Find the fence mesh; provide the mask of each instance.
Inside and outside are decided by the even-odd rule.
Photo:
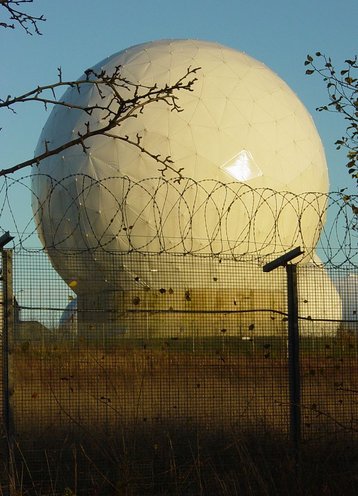
[[[10,384],[11,441],[15,447],[17,476],[35,488],[45,480],[62,494],[65,486],[95,484],[113,488],[113,470],[121,466],[121,479],[129,468],[127,454],[131,451],[130,477],[143,481],[142,495],[152,479],[156,463],[162,467],[162,479],[168,475],[163,460],[178,449],[170,445],[190,442],[190,453],[199,447],[193,442],[198,436],[218,447],[225,438],[226,449],[232,436],[272,436],[288,441],[290,434],[290,411],[287,327],[288,323],[286,273],[283,267],[266,274],[255,261],[237,262],[230,258],[143,254],[96,253],[96,272],[91,272],[93,253],[85,255],[67,254],[67,265],[72,271],[72,278],[65,283],[56,273],[44,252],[21,251],[14,254],[14,303],[13,307],[14,325],[9,331],[10,349]],[[298,304],[299,308],[302,442],[308,444],[325,439],[355,439],[358,428],[357,385],[357,274],[350,269],[307,265],[298,267]]]

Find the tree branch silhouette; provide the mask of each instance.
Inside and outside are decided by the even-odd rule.
[[[0,0],[0,7],[3,8],[1,18],[4,14],[8,18],[4,20],[0,18],[0,27],[11,29],[15,29],[18,25],[29,35],[35,34],[40,35],[42,34],[39,29],[39,24],[47,19],[42,15],[36,16],[24,11],[25,4],[32,4],[34,0]]]
[[[18,105],[30,102],[37,102],[44,105],[45,109],[54,106],[60,106],[83,112],[90,117],[94,111],[100,111],[102,115],[101,121],[102,125],[95,127],[89,121],[85,123],[83,129],[78,132],[75,138],[51,149],[49,142],[44,143],[44,152],[28,160],[0,170],[0,177],[11,174],[27,167],[37,165],[44,159],[57,154],[73,146],[81,146],[84,153],[88,152],[86,142],[89,138],[100,135],[121,140],[135,146],[141,151],[157,161],[161,167],[159,171],[164,176],[167,171],[173,172],[180,180],[182,176],[182,169],[176,169],[170,156],[164,157],[143,147],[139,133],[134,139],[119,133],[121,125],[127,120],[138,117],[146,107],[163,101],[172,111],[180,112],[183,110],[178,103],[178,91],[192,91],[196,80],[196,73],[200,68],[188,68],[183,76],[173,84],[167,84],[161,87],[156,84],[148,86],[132,82],[121,75],[121,69],[119,65],[110,73],[105,71],[97,72],[91,69],[85,70],[85,77],[75,81],[63,81],[62,76],[62,71],[58,68],[58,79],[56,83],[37,87],[19,96],[8,95],[5,99],[0,99],[0,109],[6,109],[15,113]],[[65,97],[57,98],[56,93],[59,89],[75,88],[80,94],[82,87],[90,85],[94,87],[98,97],[95,104],[87,106],[76,105],[69,101]]]
[[[320,52],[316,52],[315,56],[307,55],[305,63],[307,75],[317,74],[321,77],[326,85],[327,95],[329,100],[327,104],[317,107],[317,111],[321,112],[323,111],[332,112],[340,114],[347,123],[345,134],[335,141],[336,150],[346,149],[348,162],[345,164],[349,174],[358,186],[358,79],[357,74],[358,64],[356,55],[351,59],[345,59],[343,68],[337,69],[330,58]],[[343,198],[346,203],[350,206],[356,218],[358,218],[358,205],[352,199],[352,195],[346,194]],[[358,220],[353,225],[353,230],[358,230]]]
[[[358,64],[356,55],[351,59],[345,59],[345,65],[340,69],[336,68],[333,63],[331,58],[317,51],[315,57],[308,55],[304,65],[307,66],[306,74],[309,75],[317,74],[321,77],[326,85],[328,99],[328,103],[315,109],[320,112],[324,111],[338,113],[347,121],[347,125],[345,135],[336,140],[335,144],[337,149],[346,148],[348,161],[346,165],[348,172],[358,185],[358,79],[357,74]]]

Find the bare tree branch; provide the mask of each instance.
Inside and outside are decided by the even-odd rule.
[[[189,69],[175,84],[158,87],[157,85],[147,86],[134,83],[124,78],[121,74],[121,67],[116,67],[112,74],[102,71],[97,73],[91,69],[85,71],[85,77],[76,81],[69,81],[63,80],[61,67],[58,71],[58,81],[52,84],[40,86],[18,96],[9,95],[5,98],[0,100],[0,109],[7,109],[15,114],[18,105],[30,102],[36,102],[44,105],[45,109],[55,106],[60,106],[83,112],[90,117],[95,110],[102,113],[101,126],[93,128],[90,122],[86,122],[83,129],[77,132],[77,136],[67,142],[53,148],[49,142],[44,142],[44,152],[39,155],[10,167],[4,167],[0,172],[0,177],[10,174],[30,166],[37,165],[46,158],[56,155],[73,146],[81,146],[85,154],[88,148],[86,141],[94,136],[101,135],[110,138],[119,139],[137,147],[140,151],[153,159],[160,165],[159,172],[164,176],[166,172],[170,171],[177,175],[179,182],[182,177],[182,169],[177,170],[170,156],[164,157],[147,149],[143,146],[141,137],[138,133],[134,138],[123,136],[118,132],[121,125],[128,119],[137,117],[149,105],[159,102],[163,102],[173,111],[179,112],[183,110],[178,103],[177,90],[192,91],[192,86],[196,80],[195,74],[199,68]],[[34,0],[0,0],[0,12],[8,16],[8,20],[0,20],[0,27],[14,29],[19,25],[28,35],[40,34],[38,24],[46,20],[43,15],[35,16],[25,11],[25,4],[32,4]],[[74,88],[80,93],[84,85],[92,85],[97,92],[98,97],[95,105],[83,106],[70,102],[63,98],[57,98],[57,92],[70,88]]]
[[[32,4],[34,0],[0,0],[0,8],[3,8],[2,13],[7,15],[8,19],[4,20],[0,20],[0,27],[12,29],[15,29],[16,26],[20,26],[29,36],[34,34],[41,35],[41,33],[38,26],[40,22],[42,22],[46,20],[43,15],[35,16],[23,10],[25,4]]]
[[[183,110],[178,103],[177,91],[191,91],[196,80],[195,75],[200,68],[188,68],[185,74],[173,84],[159,87],[155,84],[151,87],[131,82],[121,76],[121,67],[119,66],[110,74],[104,71],[98,73],[91,69],[85,72],[86,77],[76,81],[63,81],[61,69],[59,69],[59,81],[49,85],[39,86],[17,97],[8,96],[4,99],[0,99],[0,107],[16,112],[15,107],[20,104],[34,101],[43,104],[46,108],[57,105],[81,111],[90,116],[95,111],[103,112],[102,125],[94,129],[89,122],[85,123],[83,130],[79,131],[76,138],[54,148],[50,148],[50,143],[44,143],[45,151],[35,157],[10,167],[3,168],[0,172],[0,177],[40,163],[43,159],[56,155],[73,146],[80,145],[85,154],[87,150],[86,141],[90,138],[99,135],[122,140],[136,147],[148,156],[154,159],[163,167],[158,170],[163,176],[168,171],[175,173],[180,181],[182,177],[182,169],[177,170],[170,157],[163,157],[144,147],[141,142],[141,136],[137,134],[135,138],[120,135],[119,130],[121,125],[128,119],[137,117],[148,106],[162,101],[173,111],[179,112]],[[56,89],[74,88],[80,93],[84,85],[90,85],[95,88],[99,97],[98,102],[90,106],[80,106],[64,99],[56,99]],[[130,96],[123,97],[124,93]]]

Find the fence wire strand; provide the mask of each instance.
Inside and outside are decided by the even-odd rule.
[[[321,193],[309,192],[297,194],[283,191],[278,192],[267,188],[253,189],[249,185],[236,182],[227,183],[211,180],[196,181],[184,177],[180,182],[160,177],[134,181],[128,177],[93,177],[86,174],[70,175],[58,180],[43,173],[19,178],[5,176],[0,191],[0,229],[10,230],[16,235],[16,247],[26,248],[36,231],[36,224],[42,241],[46,248],[67,251],[152,252],[218,256],[230,256],[237,260],[253,257],[268,257],[281,254],[295,246],[301,246],[308,257],[313,258],[316,247],[322,261],[336,267],[346,264],[357,265],[357,213],[353,206],[357,204],[358,195],[347,196],[344,192]],[[20,215],[17,210],[19,198],[27,198],[32,202],[33,212],[22,210]]]

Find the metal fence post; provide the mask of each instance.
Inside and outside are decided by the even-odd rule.
[[[288,315],[288,348],[290,403],[290,432],[295,454],[296,460],[298,463],[300,450],[301,432],[300,388],[300,373],[299,350],[298,306],[297,285],[297,266],[294,264],[288,264],[286,267],[287,281]]]
[[[263,268],[263,272],[269,272],[281,266],[286,267],[287,291],[288,319],[288,361],[289,383],[290,415],[290,435],[293,447],[296,464],[296,469],[299,473],[300,459],[301,425],[300,385],[299,341],[298,314],[297,273],[297,265],[290,263],[293,259],[303,254],[301,247],[297,247],[272,261],[266,264]]]
[[[14,494],[15,487],[13,451],[14,445],[14,438],[13,419],[11,405],[11,397],[13,390],[13,382],[11,360],[11,351],[13,339],[14,321],[13,284],[13,272],[12,268],[13,254],[11,249],[1,249],[2,261],[3,299],[2,338],[2,361],[3,409],[3,417],[6,440],[6,445],[5,449],[7,477],[8,485],[7,492],[8,496]]]

